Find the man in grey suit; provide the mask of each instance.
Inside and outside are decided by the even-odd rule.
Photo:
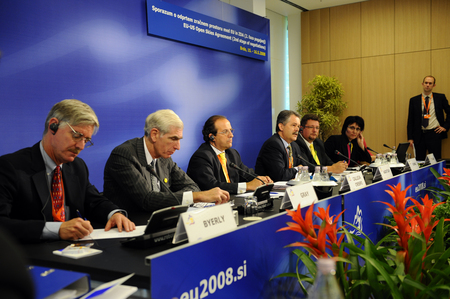
[[[112,152],[106,164],[104,174],[104,194],[112,201],[122,208],[126,207],[130,215],[134,212],[152,212],[167,207],[182,204],[189,204],[199,202],[214,202],[218,204],[228,202],[230,197],[228,192],[216,187],[206,191],[201,191],[195,182],[172,160],[171,156],[175,151],[180,149],[180,141],[183,136],[183,122],[171,109],[155,111],[147,117],[144,130],[145,137],[131,139],[116,147]],[[151,173],[151,167],[155,170],[157,175],[163,182],[159,181],[156,176]]]

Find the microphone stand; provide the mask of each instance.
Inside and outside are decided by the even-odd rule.
[[[259,178],[256,176],[258,175],[256,175],[244,170],[236,165],[236,164],[232,162],[231,164],[230,162],[230,166],[248,175],[249,175],[254,178],[260,181],[265,185],[266,183]]]
[[[155,169],[152,166],[148,165],[147,164],[146,168],[151,174],[155,176],[160,183],[160,184],[164,186],[164,187],[175,199],[178,203],[180,206],[182,203],[180,201],[170,189],[160,178],[156,173]]]

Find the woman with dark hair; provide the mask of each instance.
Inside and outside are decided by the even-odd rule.
[[[372,158],[367,149],[366,143],[362,133],[364,129],[364,121],[362,117],[358,116],[348,116],[345,120],[341,131],[341,135],[333,135],[328,138],[325,143],[326,154],[335,162],[346,160],[341,155],[336,154],[336,150],[345,156],[349,157],[352,160],[361,164],[372,163]],[[350,160],[348,161],[349,166],[356,166],[356,164]]]

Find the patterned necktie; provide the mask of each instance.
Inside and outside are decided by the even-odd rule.
[[[157,178],[152,174],[151,175],[151,182],[153,191],[159,192],[160,190],[160,186],[159,186]],[[152,161],[150,165],[154,170],[156,174],[156,169],[155,165],[156,163],[155,159],[153,160]]]
[[[289,168],[292,168],[293,166],[293,159],[292,148],[290,144],[287,147],[288,154],[289,158]]]
[[[422,126],[425,128],[427,127],[429,123],[429,119],[424,117],[426,115],[428,115],[427,109],[429,104],[429,98],[428,96],[425,98],[425,102],[423,112]]]
[[[64,200],[64,192],[63,188],[61,171],[61,167],[58,165],[55,169],[54,174],[52,180],[51,188],[52,204],[52,215],[54,221],[63,222],[65,221]]]
[[[221,163],[223,172],[226,179],[227,183],[230,183],[230,181],[227,169],[226,163],[227,159],[226,160],[225,153],[223,152],[218,155],[218,156],[220,163]]]
[[[320,165],[320,161],[314,148],[313,144],[310,144],[310,147],[311,153],[317,165]]]

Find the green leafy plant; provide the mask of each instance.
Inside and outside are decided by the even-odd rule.
[[[325,141],[332,133],[334,129],[340,125],[340,117],[344,109],[347,108],[347,104],[342,99],[344,91],[340,82],[336,78],[320,75],[316,75],[315,78],[308,82],[310,89],[302,98],[302,100],[297,103],[297,111],[302,115],[309,113],[313,113],[319,116],[321,129],[320,132],[320,138]]]
[[[296,277],[303,291],[307,294],[307,286],[303,283],[313,283],[317,270],[313,258],[328,257],[336,259],[337,263],[336,276],[346,298],[450,298],[450,269],[449,265],[450,249],[446,249],[444,240],[444,221],[449,219],[437,219],[432,212],[443,203],[434,204],[427,195],[422,199],[422,203],[405,195],[409,187],[402,191],[400,183],[397,186],[389,186],[390,190],[386,190],[394,200],[394,204],[382,202],[392,214],[396,224],[382,224],[391,228],[392,232],[375,244],[361,231],[362,237],[351,234],[345,227],[335,227],[339,217],[329,216],[329,208],[325,210],[321,208],[314,215],[322,220],[321,225],[313,224],[313,206],[311,204],[303,219],[299,206],[297,211],[287,211],[294,221],[278,231],[289,230],[299,232],[304,238],[302,242],[297,242],[287,245],[291,247],[301,247],[307,250],[295,249],[293,253],[297,256],[297,272],[282,274],[276,277]],[[310,275],[301,274],[305,267]],[[408,206],[410,200],[415,204]],[[356,229],[352,224],[346,223]]]

